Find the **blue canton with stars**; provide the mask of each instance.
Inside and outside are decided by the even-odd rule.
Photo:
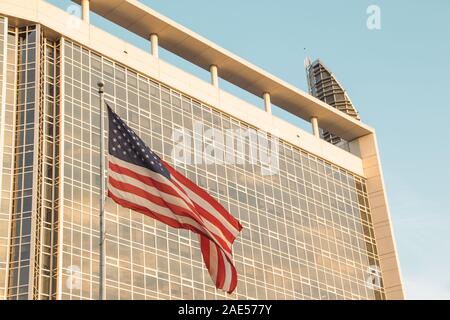
[[[119,159],[151,170],[164,176],[168,179],[170,179],[170,174],[168,170],[161,161],[161,159],[148,147],[145,144],[135,133],[132,129],[128,127],[122,119],[107,105],[109,126],[109,154],[110,154]]]

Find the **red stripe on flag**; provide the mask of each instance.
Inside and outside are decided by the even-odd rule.
[[[178,197],[183,201],[190,207],[194,214],[199,215],[205,218],[221,230],[221,231],[226,238],[228,242],[233,243],[235,239],[234,235],[215,217],[200,206],[186,202],[182,197],[180,197],[178,192],[171,187],[167,185],[157,181],[148,176],[143,175],[135,172],[129,169],[113,163],[109,161],[109,168],[113,171],[119,174],[122,174],[140,181],[145,184],[156,188],[170,195]],[[225,247],[231,254],[231,248],[227,245]],[[176,188],[180,188],[179,192],[183,192],[180,186]],[[176,182],[170,181],[174,184]]]
[[[227,292],[231,294],[235,289],[237,285],[237,272],[234,265],[231,262],[231,270],[232,274],[230,286]]]
[[[237,282],[237,273],[232,261],[231,245],[242,228],[241,224],[217,201],[204,190],[179,173],[169,165],[156,156],[132,130],[108,107],[108,116],[110,121],[109,146],[111,151],[109,164],[108,195],[113,201],[122,206],[151,217],[172,227],[190,230],[200,235],[200,242],[203,259],[216,287],[225,290],[230,294],[235,289]],[[114,146],[121,149],[121,137],[129,136],[128,143],[133,151],[130,155],[118,153]],[[131,157],[134,151],[134,158],[139,157],[143,161],[134,161]],[[146,162],[145,158],[149,159],[151,155],[153,160]]]
[[[171,180],[162,175],[158,176],[156,172],[149,170],[148,175],[143,174],[144,171],[132,164],[128,167],[124,167],[127,163],[114,157],[119,164],[109,161],[109,169],[114,173],[114,177],[110,175],[108,181],[109,186],[119,194],[115,194],[108,189],[108,196],[120,205],[153,218],[175,228],[187,229],[200,235],[200,243],[203,259],[216,287],[231,293],[235,290],[237,283],[237,273],[232,261],[231,246],[242,226],[221,204],[199,187],[164,162],[171,175]],[[146,191],[144,185],[153,188]],[[180,220],[188,218],[187,222]]]
[[[198,195],[206,201],[220,213],[224,217],[239,231],[242,230],[242,225],[218,202],[202,189],[195,184],[187,178],[182,175],[169,165],[165,161],[161,160],[166,167],[169,171],[171,175],[172,175],[184,185],[192,191]]]
[[[179,229],[186,229],[198,234],[205,236],[203,237],[209,237],[198,229],[189,224],[185,224],[181,223],[174,219],[167,217],[147,208],[121,198],[115,195],[108,189],[108,196],[121,206],[143,214],[150,217],[155,219],[172,227]]]
[[[168,194],[175,196],[179,196],[177,192],[172,188],[168,185],[162,183],[153,179],[149,176],[147,176],[143,175],[124,167],[114,163],[113,164],[110,160],[109,164],[109,168],[116,173],[125,175],[140,181],[145,184],[156,187],[158,189]]]
[[[200,240],[201,250],[203,257],[203,259],[206,265],[208,270],[210,270],[210,242],[208,238],[203,236],[200,236]]]
[[[145,199],[152,202],[157,205],[169,208],[175,215],[187,217],[192,219],[201,226],[205,224],[189,211],[182,207],[167,202],[163,199],[147,192],[135,186],[128,183],[122,182],[115,179],[110,176],[109,179],[109,184],[115,188],[122,191],[126,192],[131,193],[137,196]],[[213,241],[217,242],[224,249],[231,252],[230,246],[221,238],[213,232],[213,235],[209,236],[214,238]],[[207,232],[203,232],[201,233],[207,234]]]

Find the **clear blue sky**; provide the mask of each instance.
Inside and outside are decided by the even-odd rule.
[[[346,88],[363,121],[376,129],[405,289],[408,299],[450,299],[450,207],[449,202],[450,160],[449,125],[450,117],[450,1],[389,0],[282,0],[278,1],[260,0],[189,0],[141,0],[147,5],[227,49],[302,89],[307,90],[303,62],[306,55],[314,59],[320,57]],[[147,50],[150,44],[110,25],[98,17],[91,16],[92,23],[105,27],[120,36]],[[367,15],[366,10],[369,5],[378,5],[381,11],[381,30],[369,30],[366,26]],[[161,57],[206,79],[209,75],[165,53]],[[304,124],[284,112],[276,111],[278,115],[304,128]],[[66,10],[72,3],[67,0],[50,0]],[[259,103],[258,99],[244,94],[245,99]]]

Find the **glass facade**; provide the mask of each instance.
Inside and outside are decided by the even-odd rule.
[[[6,98],[2,104],[2,164],[2,195],[1,214],[9,218],[2,220],[1,230],[7,237],[7,243],[0,256],[6,267],[2,273],[5,277],[2,296],[11,299],[47,299],[56,297],[56,274],[57,238],[58,198],[53,196],[58,193],[59,178],[58,150],[59,142],[59,128],[56,116],[59,112],[55,101],[59,99],[59,63],[55,63],[55,56],[59,56],[56,45],[42,36],[39,25],[7,29],[7,67]]]
[[[59,190],[59,128],[60,70],[60,64],[59,45],[41,36],[40,46],[39,89],[39,96],[38,111],[36,121],[38,127],[36,149],[37,147],[36,170],[36,206],[34,218],[35,229],[33,282],[33,289],[32,294],[34,299],[45,299],[56,298],[57,290],[57,261],[59,220],[58,222],[59,202],[58,194]]]
[[[13,186],[14,200],[11,208],[2,205],[0,240],[6,238],[9,244],[4,246],[11,259],[9,265],[0,263],[0,275],[5,274],[8,298],[63,299],[98,299],[99,231],[99,156],[100,123],[97,83],[101,78],[105,83],[105,98],[115,110],[143,139],[150,147],[170,163],[174,163],[171,155],[176,143],[172,134],[182,128],[198,143],[205,143],[205,130],[214,129],[225,134],[230,130],[260,130],[164,85],[67,39],[49,40],[34,26],[12,31],[17,43],[17,64],[12,64],[11,72],[17,72],[17,98],[11,100],[10,134],[9,147],[14,154]],[[278,149],[279,172],[271,175],[262,175],[262,163],[249,161],[252,145],[251,139],[244,139],[245,149],[236,151],[237,164],[219,163],[176,163],[175,167],[221,202],[245,227],[233,246],[234,259],[238,272],[238,287],[232,295],[216,290],[203,263],[197,236],[187,231],[174,229],[142,215],[120,207],[108,199],[106,203],[106,296],[113,299],[384,299],[383,282],[373,283],[371,274],[378,269],[378,259],[365,183],[365,179],[286,142],[280,139]],[[216,147],[226,152],[226,145],[218,143]],[[195,123],[202,123],[202,131],[195,130]],[[11,237],[2,237],[1,231],[11,232]],[[8,172],[3,161],[3,172]]]
[[[178,164],[177,169],[204,188],[234,214],[245,227],[234,246],[234,256],[239,276],[238,286],[233,298],[294,299],[383,298],[382,290],[374,290],[367,286],[368,269],[378,264],[364,179],[337,167],[282,141],[279,147],[279,174],[262,177],[260,164],[247,165],[203,164]],[[63,46],[64,93],[62,114],[64,147],[62,181],[63,222],[63,284],[76,266],[80,269],[81,287],[62,288],[64,299],[97,297],[98,251],[99,113],[96,83],[101,79],[105,82],[105,97],[125,121],[157,152],[170,162],[174,143],[172,135],[175,130],[182,128],[201,143],[203,136],[194,131],[193,125],[196,121],[203,124],[203,129],[212,128],[223,132],[228,129],[249,129],[248,125],[131,70],[67,40]],[[215,289],[203,265],[196,235],[170,228],[115,204],[108,200],[106,217],[107,235],[107,297],[114,299],[191,298],[198,299],[229,298]],[[246,140],[246,151],[235,156],[243,158],[247,157],[251,146]]]

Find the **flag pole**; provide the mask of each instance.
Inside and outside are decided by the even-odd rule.
[[[100,212],[99,219],[100,234],[99,241],[99,252],[100,250],[99,259],[99,300],[105,300],[106,296],[105,287],[106,263],[105,265],[105,233],[104,216],[105,194],[105,165],[104,134],[104,105],[105,107],[104,98],[104,84],[101,80],[97,84],[98,88],[100,107],[100,204],[99,208]]]

